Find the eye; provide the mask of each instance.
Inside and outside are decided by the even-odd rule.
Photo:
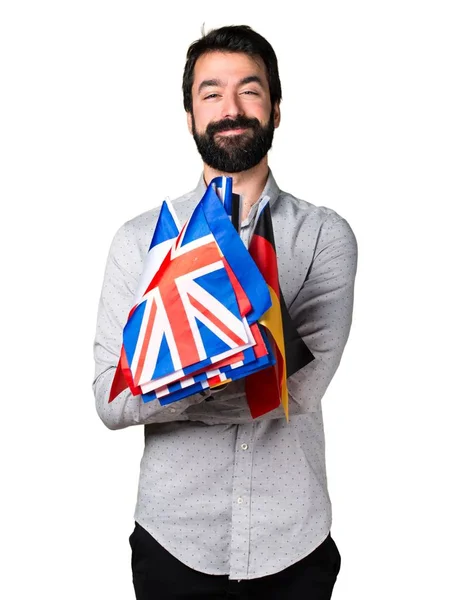
[[[217,97],[220,95],[216,93],[211,93],[204,97],[204,100],[212,99]]]
[[[255,96],[259,95],[258,92],[251,90],[246,90],[242,92],[242,94],[249,95],[255,95]]]

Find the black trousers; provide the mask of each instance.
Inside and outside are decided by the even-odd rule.
[[[133,583],[137,600],[317,600],[330,600],[342,559],[334,541],[329,534],[324,542],[309,555],[281,572],[264,577],[250,580],[229,580],[228,575],[210,575],[193,570],[174,557],[161,546],[146,530],[137,523],[129,539],[132,551],[132,562]]]

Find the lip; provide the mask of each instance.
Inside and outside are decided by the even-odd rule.
[[[243,133],[248,129],[246,128],[240,128],[238,129],[231,129],[218,132],[217,135],[229,136],[238,135]]]

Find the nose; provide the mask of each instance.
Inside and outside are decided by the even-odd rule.
[[[234,93],[229,93],[224,95],[222,105],[222,112],[221,117],[222,119],[229,118],[235,118],[239,116],[243,115],[243,109],[238,95]]]

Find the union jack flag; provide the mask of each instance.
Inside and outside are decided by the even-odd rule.
[[[152,380],[159,380],[168,375],[177,380],[188,367],[195,366],[196,371],[248,347],[254,343],[247,323],[241,317],[235,295],[217,245],[211,233],[191,240],[191,227],[197,228],[202,215],[198,209],[187,226],[183,230],[162,264],[157,276],[152,281],[124,331],[124,346],[135,384],[139,386]],[[167,381],[158,381],[161,385]]]

